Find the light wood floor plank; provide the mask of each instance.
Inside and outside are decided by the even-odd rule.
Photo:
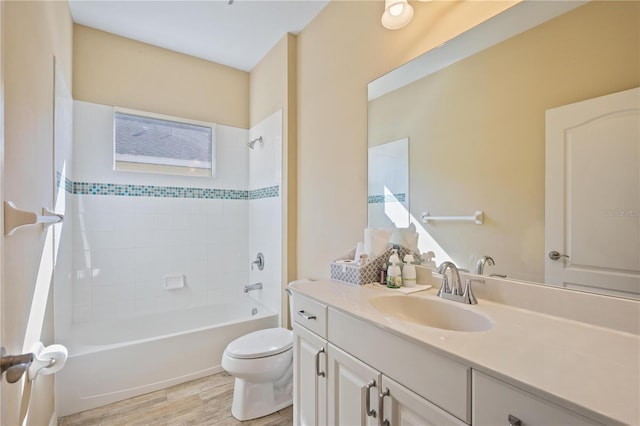
[[[116,402],[105,406],[60,418],[57,426],[233,426],[292,426],[292,407],[261,418],[244,422],[239,421],[232,417],[231,410],[234,378],[225,372],[217,374],[123,401]]]

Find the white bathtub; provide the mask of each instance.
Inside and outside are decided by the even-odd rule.
[[[247,298],[236,302],[205,306],[184,310],[74,328],[64,343],[69,350],[69,357],[64,368],[56,374],[56,410],[59,417],[146,393],[222,371],[221,362],[223,351],[229,342],[242,335],[256,330],[277,326],[277,315]]]

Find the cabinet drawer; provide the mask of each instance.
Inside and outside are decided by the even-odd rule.
[[[322,337],[326,339],[327,333],[327,306],[318,302],[297,294],[293,294],[293,309],[292,316],[294,321]]]
[[[509,425],[509,416],[513,416],[511,421],[520,420],[522,426],[549,425],[596,425],[597,423],[554,404],[537,397],[529,393],[484,374],[473,370],[473,408],[472,413],[473,425],[488,425],[492,426]]]
[[[466,423],[471,423],[470,396],[471,369],[457,362],[440,355],[424,346],[404,339],[397,335],[333,309],[329,309],[328,318],[330,334],[329,341],[396,381],[402,384],[417,394]]]

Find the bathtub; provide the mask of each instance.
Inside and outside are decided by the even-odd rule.
[[[59,417],[89,409],[223,371],[221,365],[222,353],[229,342],[242,335],[256,330],[278,326],[277,314],[254,302],[248,297],[235,302],[198,307],[184,310],[74,327],[63,342],[69,351],[69,357],[64,368],[56,374],[56,412]]]

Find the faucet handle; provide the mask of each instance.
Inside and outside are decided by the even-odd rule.
[[[451,289],[448,283],[448,277],[445,272],[445,274],[441,274],[436,272],[432,272],[432,276],[438,278],[440,278],[442,283],[441,287],[438,292],[438,297],[442,297],[443,294],[447,293],[451,293]]]
[[[253,270],[253,268],[254,264],[258,266],[258,270],[262,271],[264,269],[264,265],[265,261],[264,262],[264,257],[263,253],[259,252],[257,255],[256,260],[252,262],[251,263],[251,270]]]
[[[485,283],[485,279],[476,279],[472,278],[470,279],[466,279],[465,282],[465,287],[464,291],[463,296],[465,303],[470,304],[477,304],[477,300],[472,290],[472,283],[475,282],[481,283]]]

